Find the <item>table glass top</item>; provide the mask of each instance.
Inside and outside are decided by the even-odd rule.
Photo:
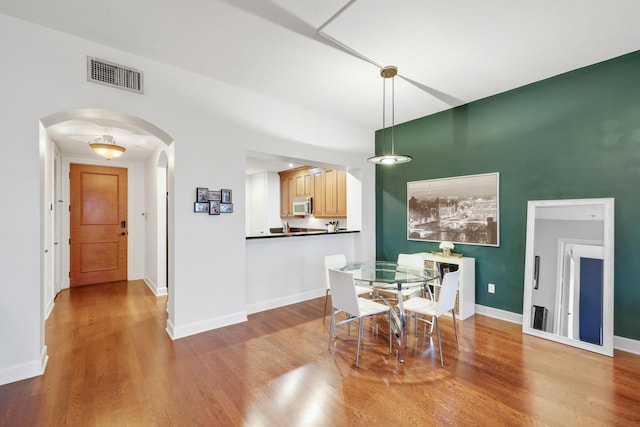
[[[414,286],[418,283],[422,284],[438,277],[430,270],[398,265],[397,263],[385,261],[373,261],[369,262],[364,262],[350,263],[339,270],[353,273],[354,279],[362,284],[368,284],[373,285],[373,283],[394,285],[394,289],[397,285],[410,284]]]

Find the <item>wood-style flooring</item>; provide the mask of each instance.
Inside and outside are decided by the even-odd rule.
[[[166,297],[156,298],[141,280],[76,288],[60,293],[45,329],[50,360],[44,375],[0,387],[0,426],[281,426],[498,426],[623,426],[640,425],[640,356],[619,351],[611,358],[521,334],[521,326],[479,315],[460,323],[461,353],[457,353],[451,319],[441,320],[445,368],[441,368],[433,340],[411,337],[405,364],[388,355],[386,324],[381,320],[379,336],[374,334],[367,319],[359,369],[354,367],[356,327],[349,338],[345,327],[332,351],[327,350],[329,319],[322,324],[323,297],[249,316],[248,322],[173,341],[166,335]],[[221,301],[211,301],[212,311]]]

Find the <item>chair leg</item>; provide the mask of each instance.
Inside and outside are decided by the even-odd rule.
[[[335,314],[333,309],[332,307],[331,318],[331,322],[329,332],[329,340],[328,347],[329,351],[331,348],[331,344],[333,336],[334,338],[335,332]]]
[[[441,366],[444,367],[442,352],[441,340],[440,335],[439,324],[438,317],[435,317],[434,315],[436,327],[438,340],[441,363]]]
[[[459,352],[460,352],[460,348],[458,332],[456,319],[455,314],[455,313],[452,309],[452,315],[454,326],[458,351]]]
[[[356,368],[358,367],[359,359],[360,348],[361,338],[363,327],[363,319],[361,316],[358,321],[359,322],[358,331],[358,338],[357,349],[356,364]]]
[[[329,289],[326,290],[324,305],[323,318],[323,325],[325,322],[326,312],[328,299],[329,291]]]

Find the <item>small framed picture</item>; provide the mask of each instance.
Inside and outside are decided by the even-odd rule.
[[[220,203],[220,212],[223,213],[232,213],[233,211],[233,204],[231,203]],[[224,192],[223,195],[224,197]]]
[[[209,203],[209,214],[212,215],[219,215],[220,213],[220,202],[216,200],[210,200]]]
[[[209,213],[209,203],[207,202],[195,202],[194,205],[194,212],[199,213]]]
[[[197,186],[196,195],[196,202],[208,202],[209,198],[208,197],[208,188],[198,187]]]
[[[232,203],[232,190],[228,189],[222,189],[221,192],[221,203]]]
[[[215,191],[209,190],[208,193],[208,200],[211,201],[221,201],[221,191]]]

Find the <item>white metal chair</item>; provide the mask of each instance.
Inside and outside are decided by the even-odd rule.
[[[324,261],[325,271],[326,289],[324,306],[323,317],[323,323],[325,323],[326,312],[329,292],[330,292],[329,273],[329,268],[341,268],[347,265],[346,256],[343,254],[337,254],[325,256]],[[356,291],[358,295],[370,294],[372,290],[371,288],[363,286],[356,286]]]
[[[361,338],[363,330],[363,318],[388,312],[391,308],[384,304],[378,303],[368,299],[358,297],[352,273],[330,269],[328,274],[332,299],[331,323],[329,333],[329,339],[328,348],[331,349],[332,338],[337,338],[337,327],[355,320],[359,320],[358,335],[358,342],[356,360],[355,366],[358,368]],[[340,312],[348,314],[347,318],[336,323],[335,315]],[[390,348],[391,354],[391,326],[389,332]]]
[[[400,267],[404,267],[413,268],[417,270],[424,270],[424,257],[419,254],[399,254],[397,260],[397,265]],[[415,284],[415,286],[411,286],[411,284],[404,284],[407,288],[400,291],[402,298],[405,299],[426,288],[430,295],[430,290],[428,286],[423,287],[423,283],[422,281]],[[398,296],[397,292],[388,290],[377,291],[379,295],[385,295],[387,300],[395,300]],[[404,273],[397,272],[396,277],[401,275]]]
[[[458,351],[460,352],[459,340],[455,312],[455,307],[456,295],[458,287],[460,271],[456,271],[445,274],[437,302],[421,297],[415,297],[411,298],[404,303],[404,311],[415,313],[415,326],[417,335],[417,321],[419,320],[430,323],[427,319],[419,318],[419,315],[430,316],[435,323],[439,348],[441,364],[444,368],[441,340],[439,326],[439,317],[450,311],[452,315]]]

